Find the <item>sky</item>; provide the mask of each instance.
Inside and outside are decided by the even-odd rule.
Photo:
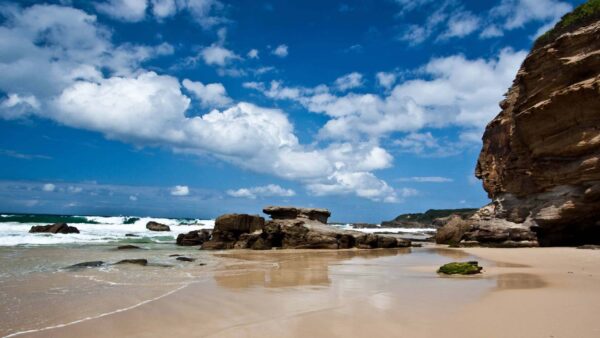
[[[348,1],[101,0],[26,1],[0,1],[0,212],[47,213],[90,215],[123,215],[212,218],[224,213],[259,213],[266,204],[329,208],[334,222],[381,222],[402,213],[444,208],[477,208],[490,202],[474,172],[485,125],[501,111],[498,106],[536,37],[584,0],[406,0]]]

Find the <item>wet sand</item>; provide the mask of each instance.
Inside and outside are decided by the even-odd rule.
[[[275,337],[324,336],[465,337],[600,337],[600,323],[594,318],[600,309],[600,251],[561,248],[545,249],[450,249],[433,247],[387,250],[310,251],[288,250],[263,252],[251,251],[233,251],[213,253],[171,247],[125,253],[99,247],[74,249],[66,256],[64,248],[1,249],[3,268],[11,258],[9,267],[2,270],[0,289],[0,335],[23,337],[87,337],[114,336],[153,337],[177,336],[188,337]],[[147,257],[154,266],[122,266],[74,271],[60,271],[58,267],[99,257],[109,262],[132,256]],[[434,271],[444,262],[478,259],[486,271],[480,276],[451,278],[438,276]],[[173,261],[172,252],[197,258],[196,262],[189,263]],[[18,265],[19,261],[32,266],[25,274]]]

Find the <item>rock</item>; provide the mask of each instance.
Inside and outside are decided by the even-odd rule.
[[[282,220],[305,219],[315,221],[326,224],[328,219],[332,215],[327,209],[313,208],[301,208],[285,206],[268,206],[263,209],[263,213],[270,215],[273,220]]]
[[[170,231],[170,227],[166,225],[152,221],[151,221],[146,224],[146,228],[151,231]]]
[[[482,180],[484,188],[493,202],[473,215],[473,227],[466,236],[481,243],[528,242],[544,246],[565,245],[600,244],[600,127],[600,38],[600,13],[597,9],[585,20],[564,24],[574,15],[566,15],[552,32],[539,39],[523,63],[501,106],[502,112],[487,125],[483,138],[483,146],[476,166],[476,176]]]
[[[176,260],[180,261],[189,262],[193,262],[197,259],[193,258],[192,258],[181,256],[179,257],[177,257]]]
[[[325,209],[313,209],[290,207],[277,207],[271,206],[265,208],[264,212],[272,215],[273,219],[265,223],[263,219],[257,220],[248,220],[248,217],[259,217],[247,215],[227,215],[218,218],[211,239],[202,245],[202,249],[218,250],[229,249],[241,249],[268,250],[273,248],[294,249],[347,249],[356,247],[363,248],[385,248],[408,247],[412,244],[409,240],[399,239],[392,236],[382,236],[340,229],[323,223],[331,214]],[[227,222],[222,222],[223,218]]]
[[[201,248],[207,250],[216,250],[233,249],[236,245],[242,235],[253,233],[261,233],[264,227],[265,222],[263,218],[256,215],[240,214],[226,214],[218,217],[215,221],[215,225],[210,240],[203,243]],[[246,248],[247,243],[240,243],[237,248]]]
[[[445,225],[438,229],[434,239],[437,244],[456,244],[460,242],[463,238],[464,234],[469,230],[471,226],[468,221],[463,220],[463,218],[457,215],[452,215]]]
[[[141,249],[140,247],[133,245],[122,245],[117,247],[117,250],[126,250],[137,249]]]
[[[445,219],[449,218],[452,215],[457,215],[463,218],[468,218],[478,209],[470,209],[467,208],[463,209],[430,209],[423,213],[416,213],[402,214],[396,217],[394,220],[381,222],[381,228],[433,228],[443,226],[445,223]]]
[[[440,273],[450,275],[456,274],[465,275],[469,275],[481,273],[482,267],[479,266],[477,261],[472,261],[468,262],[454,262],[446,264],[440,267],[437,272]]]
[[[79,231],[76,227],[70,226],[65,223],[54,223],[56,224],[48,225],[32,226],[29,232],[32,233],[51,233],[55,234],[59,233],[62,234],[66,234],[79,233]]]
[[[104,262],[102,261],[87,261],[89,262],[84,262],[75,264],[67,267],[63,269],[73,270],[86,268],[97,267],[104,265]]]
[[[148,262],[146,259],[123,259],[125,260],[121,260],[115,263],[115,265],[126,264],[133,264],[145,266],[149,263]]]
[[[173,254],[169,255],[169,257],[180,257],[183,255],[179,254]]]
[[[190,246],[201,245],[206,241],[210,240],[210,231],[204,229],[202,230],[198,230],[189,232],[186,234],[179,234],[176,240],[176,244],[182,246]]]
[[[126,236],[124,237],[138,237],[140,236],[133,234],[129,233],[124,235]]]
[[[583,246],[578,246],[577,249],[583,249],[596,250],[600,250],[600,245],[581,245]]]

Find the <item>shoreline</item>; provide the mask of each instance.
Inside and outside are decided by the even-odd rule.
[[[373,334],[407,337],[431,337],[443,335],[449,337],[595,337],[600,333],[594,319],[600,305],[600,251],[569,248],[536,248],[514,249],[470,248],[455,249],[434,245],[421,248],[356,250],[283,250],[263,251],[235,250],[215,252],[170,248],[132,253],[127,255],[154,255],[164,257],[172,251],[196,257],[199,261],[211,260],[208,266],[201,267],[194,263],[171,268],[126,266],[107,271],[88,269],[75,273],[32,273],[12,285],[4,279],[0,286],[5,294],[21,295],[32,306],[19,309],[19,313],[6,320],[0,335],[22,337],[55,335],[63,337],[119,335],[153,337],[169,335],[230,337],[275,335],[285,337],[312,336],[361,336]],[[484,267],[484,274],[473,277],[440,277],[434,271],[444,262],[478,259]],[[65,253],[59,248],[20,248],[34,261],[42,252],[56,258]],[[62,288],[62,293],[40,297],[39,292],[49,288],[53,290]],[[54,308],[45,312],[36,307],[37,301]],[[126,254],[105,249],[103,255]],[[11,305],[3,302],[4,311],[10,311]],[[89,254],[96,255],[98,248],[92,248]],[[35,331],[43,327],[55,327],[49,330]],[[26,298],[36,292],[37,298]],[[86,255],[85,248],[77,256]]]

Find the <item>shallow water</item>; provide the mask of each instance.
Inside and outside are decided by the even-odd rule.
[[[500,285],[514,285],[518,279],[513,276],[502,281],[482,277],[464,278],[441,278],[434,272],[438,266],[453,260],[472,260],[476,258],[457,250],[425,248],[329,251],[315,250],[293,250],[208,252],[190,248],[153,244],[144,250],[118,251],[108,245],[58,247],[0,247],[2,270],[0,280],[0,335],[41,336],[79,337],[86,336],[211,336],[275,336],[337,335],[344,332],[353,337],[375,332],[386,335],[411,325],[425,325],[438,316],[475,300]],[[147,258],[149,266],[125,265],[107,265],[100,268],[86,268],[73,271],[61,269],[79,262],[100,260],[110,263],[127,258]],[[198,259],[194,262],[177,261],[171,254],[179,254]],[[374,331],[363,327],[365,323],[378,324]],[[327,321],[338,323],[332,326]],[[485,266],[492,262],[481,262]]]

